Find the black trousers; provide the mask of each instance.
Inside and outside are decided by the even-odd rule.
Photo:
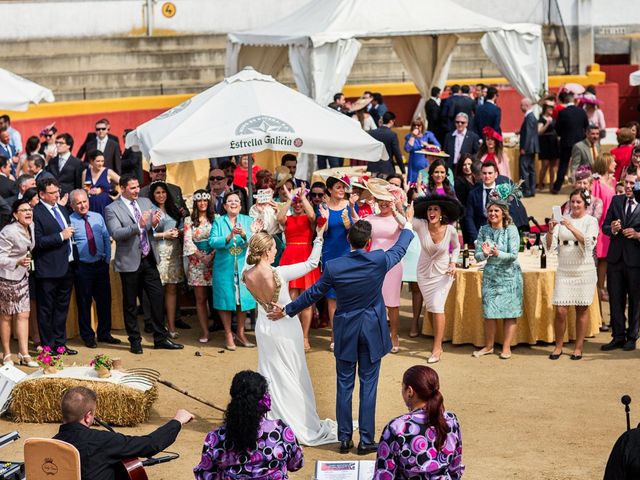
[[[154,343],[157,343],[167,338],[167,332],[164,326],[164,292],[155,260],[151,252],[147,257],[142,258],[138,270],[134,272],[120,272],[122,285],[124,320],[129,342],[133,344],[141,342],[141,337],[137,319],[137,307],[136,300],[143,290],[149,297],[150,301],[151,321],[150,325],[153,331]]]
[[[638,287],[640,284],[640,268],[627,266],[622,260],[615,263],[608,263],[607,268],[607,287],[609,295],[610,313],[611,318],[612,336],[614,341],[637,340],[640,324],[640,291]],[[628,317],[624,314],[628,302]],[[625,326],[628,319],[628,327]]]
[[[561,146],[559,154],[559,165],[556,179],[552,189],[556,192],[559,192],[563,186],[564,180],[568,170],[571,156],[572,147],[567,147]]]
[[[95,300],[98,320],[97,335],[99,340],[111,336],[111,293],[109,271],[109,266],[104,260],[93,263],[79,263],[75,277],[75,286],[79,328],[82,339],[86,342],[95,339],[95,333],[92,328],[91,321],[91,309],[93,300]]]
[[[42,345],[51,347],[54,351],[58,347],[66,345],[66,324],[73,285],[73,272],[70,266],[65,276],[58,278],[36,278],[37,317]]]

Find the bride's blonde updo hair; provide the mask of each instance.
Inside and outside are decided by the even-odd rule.
[[[255,265],[259,263],[263,255],[271,248],[274,243],[273,237],[269,233],[262,231],[253,235],[250,240],[248,245],[249,251],[246,261],[249,265]]]

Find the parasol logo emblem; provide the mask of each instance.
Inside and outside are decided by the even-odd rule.
[[[295,143],[302,145],[302,139],[298,138],[293,139],[295,131],[291,125],[284,121],[275,117],[264,115],[249,118],[238,125],[235,131],[235,135],[239,137],[249,137],[241,139],[234,139],[230,141],[229,148],[233,150],[246,148],[253,149],[257,147],[265,147],[269,148],[278,147],[291,147]]]
[[[239,124],[235,131],[235,135],[250,135],[264,133],[295,133],[294,129],[287,123],[282,120],[271,116],[262,115],[254,117],[248,119]]]
[[[184,102],[169,110],[156,117],[155,116],[155,120],[162,120],[170,117],[175,115],[179,113],[188,107],[191,103],[192,99],[189,99]]]
[[[58,468],[56,464],[54,463],[52,458],[45,458],[41,468],[43,472],[47,475],[56,475],[58,472]]]

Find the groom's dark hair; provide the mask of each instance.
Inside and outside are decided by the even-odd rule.
[[[364,248],[371,237],[372,228],[370,223],[364,220],[359,220],[350,227],[347,237],[350,244],[353,249],[360,249]]]

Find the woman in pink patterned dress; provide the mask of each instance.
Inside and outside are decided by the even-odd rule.
[[[398,239],[401,231],[393,213],[393,206],[397,198],[389,191],[387,182],[381,181],[373,182],[369,181],[368,188],[376,200],[380,213],[366,217],[366,221],[372,225],[371,242],[371,250],[381,249],[386,251],[394,245]],[[399,353],[399,338],[398,333],[400,297],[403,272],[403,266],[401,262],[387,272],[382,289],[383,296],[388,314],[392,343],[391,353]]]
[[[213,212],[210,208],[211,196],[206,190],[197,190],[193,196],[193,202],[192,215],[184,220],[184,239],[183,256],[187,259],[188,263],[186,270],[187,281],[189,285],[193,287],[196,299],[196,310],[202,333],[199,342],[206,344],[209,340],[207,302],[207,291],[212,282],[212,269],[214,252],[209,246],[209,236],[214,217]]]

